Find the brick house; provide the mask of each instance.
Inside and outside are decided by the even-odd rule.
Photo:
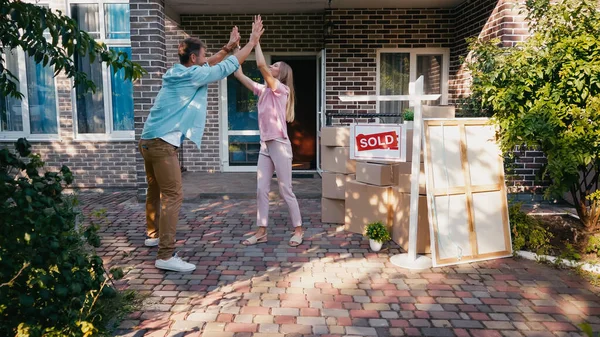
[[[220,2],[201,0],[190,3],[179,0],[42,0],[37,3],[66,13],[78,21],[82,27],[109,46],[127,52],[149,72],[146,76],[134,84],[123,81],[121,75],[84,59],[74,60],[98,83],[99,91],[82,95],[61,75],[51,79],[51,72],[27,60],[21,51],[7,58],[20,75],[22,92],[28,93],[22,103],[2,98],[2,122],[0,126],[0,141],[7,143],[25,135],[51,168],[66,164],[76,173],[76,187],[136,188],[142,198],[145,193],[145,177],[142,160],[137,151],[137,144],[146,116],[161,85],[161,75],[178,60],[176,54],[178,42],[188,36],[200,37],[208,44],[208,52],[216,51],[226,43],[232,26],[238,25],[244,42],[250,34],[252,15],[236,13],[262,13],[266,31],[260,42],[269,62],[287,61],[294,70],[297,99],[297,121],[289,128],[294,150],[294,167],[302,171],[318,170],[318,130],[325,122],[325,114],[402,111],[405,107],[396,103],[342,104],[336,97],[343,95],[407,94],[409,82],[424,74],[429,93],[439,93],[443,96],[434,104],[456,104],[459,98],[468,94],[469,76],[460,60],[467,55],[466,37],[499,38],[508,46],[527,37],[526,25],[513,4],[518,0],[418,0],[403,1],[377,0],[341,0],[280,1],[276,4],[235,0]],[[258,142],[255,99],[232,77],[209,86],[209,107],[205,133],[200,151],[188,140],[181,150],[182,165],[189,171],[211,171],[234,172],[255,170]],[[510,184],[529,190],[535,189],[534,175],[544,159],[539,152],[530,152],[517,165],[517,179]],[[250,60],[244,64],[244,72],[260,78],[254,62]]]

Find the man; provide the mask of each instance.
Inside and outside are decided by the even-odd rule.
[[[147,237],[145,246],[160,246],[155,264],[156,268],[180,272],[187,272],[195,270],[195,265],[184,261],[174,253],[176,229],[180,208],[183,200],[182,179],[176,151],[186,136],[199,147],[205,126],[207,107],[207,88],[208,84],[222,79],[236,71],[249,55],[264,31],[260,17],[255,17],[249,42],[235,54],[224,59],[235,47],[239,48],[240,37],[237,27],[232,28],[229,42],[216,54],[207,59],[205,55],[206,49],[204,42],[196,38],[187,38],[180,45],[178,51],[181,64],[177,64],[168,70],[163,77],[162,87],[157,96],[144,127],[139,144],[139,150],[143,156],[148,186],[146,202]]]

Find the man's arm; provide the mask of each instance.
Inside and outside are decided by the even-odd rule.
[[[240,65],[247,57],[258,42],[260,37],[264,31],[260,17],[258,16],[253,24],[252,33],[249,42],[239,51],[234,55],[227,58],[213,66],[209,67],[194,67],[193,71],[194,73],[192,83],[197,86],[201,86],[213,82],[220,80],[226,77],[236,71]]]
[[[219,52],[215,54],[208,58],[207,62],[208,62],[209,66],[212,66],[222,61],[235,47],[239,45],[240,37],[237,26],[234,26],[230,34],[230,39],[228,43],[224,46],[223,46]]]

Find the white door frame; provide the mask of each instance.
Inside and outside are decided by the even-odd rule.
[[[228,130],[228,112],[227,89],[227,77],[219,82],[219,136],[220,142],[219,153],[221,172],[257,172],[257,166],[231,166],[229,163],[229,136],[240,135],[259,135],[259,130],[235,130],[237,131]],[[267,64],[271,64],[271,57],[290,56],[315,56],[314,52],[276,52],[272,53],[264,53]],[[320,130],[317,130],[317,171],[319,167],[318,161],[319,149],[318,139]],[[316,170],[294,170],[293,173],[312,173]],[[247,60],[256,61],[254,53],[247,58]],[[317,58],[322,53],[317,53]]]
[[[227,98],[228,94],[227,89],[227,78],[223,78],[219,83],[219,137],[221,146],[219,148],[219,154],[221,170],[223,172],[257,172],[257,166],[231,166],[229,162],[229,136],[245,136],[260,135],[259,130],[228,130],[228,102]],[[249,61],[257,61],[253,52],[246,60]],[[270,55],[265,53],[265,61],[270,65]]]
[[[317,158],[316,163],[317,173],[322,176],[322,172],[320,155],[321,137],[321,129],[326,123],[326,49],[322,49],[317,55],[317,83],[316,87],[317,93],[317,124],[316,122],[317,127],[316,154]]]

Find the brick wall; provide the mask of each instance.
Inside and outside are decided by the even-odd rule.
[[[357,95],[376,95],[376,75],[377,49],[386,48],[450,48],[453,44],[453,19],[451,10],[447,9],[340,9],[334,9],[331,14],[335,28],[333,37],[328,41],[327,50],[327,78],[326,107],[328,112],[339,113],[359,112],[371,113],[376,111],[375,102],[359,103],[342,103],[338,100],[338,96],[350,93]]]
[[[456,104],[460,98],[464,98],[470,94],[469,88],[470,84],[470,74],[459,59],[468,57],[468,47],[466,39],[472,37],[484,40],[499,38],[505,46],[511,46],[520,41],[524,41],[528,37],[527,25],[524,20],[524,16],[519,13],[518,0],[480,0],[478,1],[467,1],[455,8],[452,14],[455,19],[455,40],[451,50],[449,94],[449,104]]]
[[[470,75],[465,66],[461,64],[460,59],[469,57],[466,38],[475,37],[484,40],[499,38],[504,46],[513,46],[517,43],[525,40],[529,35],[524,15],[519,13],[524,1],[516,0],[481,0],[479,1],[468,1],[455,8],[453,12],[456,24],[456,38],[451,51],[451,59],[449,93],[449,103],[454,104],[458,103],[460,98],[467,97],[470,93]],[[517,158],[513,161],[506,159],[507,168],[506,173],[507,185],[510,193],[539,193],[548,185],[548,181],[538,181],[540,170],[546,159],[541,152],[533,149],[516,149],[515,154]]]
[[[141,65],[148,73],[134,84],[134,115],[136,140],[140,139],[143,126],[155,99],[162,85],[162,76],[166,70],[167,63],[164,4],[163,0],[130,0],[131,18],[131,28],[132,60]],[[147,186],[143,160],[140,154],[136,152],[136,174],[139,199],[145,199]]]
[[[63,165],[67,165],[74,173],[75,179],[72,186],[76,187],[125,188],[134,188],[136,181],[136,173],[131,169],[135,164],[135,146],[133,141],[80,141],[74,140],[73,108],[72,95],[72,82],[60,73],[56,78],[55,84],[57,88],[59,109],[59,127],[60,141],[31,141],[33,153],[39,153],[46,164],[46,168],[50,170],[57,170]],[[59,11],[67,14],[66,1],[51,0],[53,1],[40,1],[39,4],[48,4],[53,11]],[[13,148],[13,142],[0,142],[0,147],[8,147]]]
[[[261,39],[261,47],[265,53],[311,52],[316,54],[323,47],[322,28],[322,14],[299,14],[295,15],[275,14],[263,14],[264,25],[266,30]],[[219,86],[216,82],[209,86],[206,128],[200,151],[191,141],[184,141],[184,165],[187,170],[194,171],[221,171],[219,148],[220,144],[219,121]],[[228,40],[232,26],[238,26],[242,39],[242,45],[248,40],[251,30],[252,14],[246,15],[181,15],[181,27],[189,36],[198,37],[207,43],[207,52],[217,52]],[[176,43],[168,45],[168,55],[176,51]]]

